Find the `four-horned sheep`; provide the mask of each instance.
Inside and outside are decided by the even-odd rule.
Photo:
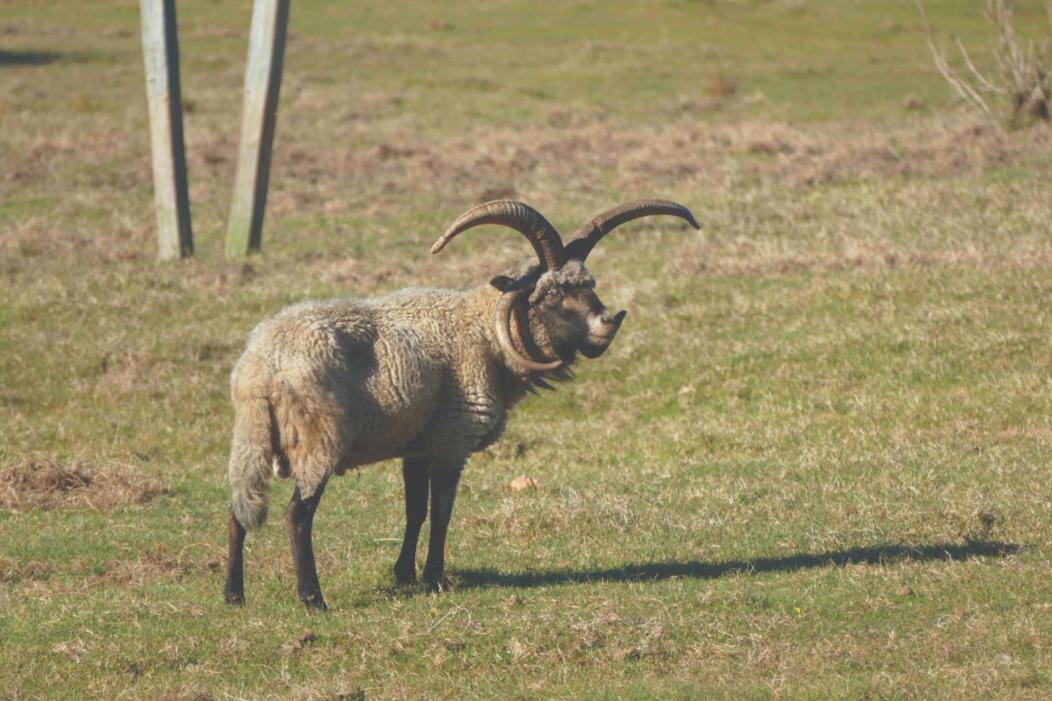
[[[325,609],[312,550],[312,520],[328,479],[355,467],[401,457],[405,491],[406,529],[394,572],[399,583],[416,582],[416,544],[430,504],[430,533],[423,578],[432,591],[447,587],[444,558],[446,536],[461,471],[470,455],[492,444],[503,432],[508,410],[529,392],[569,378],[577,354],[594,359],[608,349],[627,312],[611,313],[596,296],[594,279],[584,262],[601,237],[620,225],[646,215],[673,215],[699,227],[687,207],[664,200],[638,200],[607,211],[580,228],[564,245],[558,231],[539,213],[524,203],[504,200],[479,205],[460,216],[430,249],[435,254],[462,231],[484,224],[507,226],[527,238],[538,259],[473,290],[406,289],[374,300],[345,299],[297,304],[257,326],[231,375],[231,390],[235,416],[229,467],[232,502],[229,520],[229,557],[225,599],[232,604],[244,602],[243,549],[246,531],[265,521],[270,474],[294,478],[295,488],[284,518],[290,536],[300,598],[308,607]]]

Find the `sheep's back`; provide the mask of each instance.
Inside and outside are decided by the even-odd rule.
[[[441,326],[424,304],[406,306],[404,298],[388,305],[378,301],[341,300],[300,304],[259,325],[234,376],[250,374],[274,406],[282,443],[296,472],[296,463],[314,459],[315,453],[323,453],[336,470],[398,456],[427,423],[432,414],[447,371],[443,344],[436,342]]]

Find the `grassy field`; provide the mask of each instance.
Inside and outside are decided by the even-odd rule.
[[[0,698],[962,698],[1049,699],[1052,690],[1052,134],[1042,129],[1006,134],[956,111],[931,62],[913,1],[852,0],[560,3],[294,2],[263,255],[240,263],[222,259],[222,234],[232,183],[250,2],[179,2],[196,259],[156,264],[145,99],[135,2],[0,1]],[[517,407],[504,440],[469,463],[454,514],[448,563],[457,587],[440,597],[392,586],[403,517],[399,469],[384,463],[332,482],[320,507],[315,542],[329,614],[309,615],[297,600],[286,536],[278,520],[248,537],[246,607],[223,605],[229,370],[256,322],[299,299],[383,293],[408,284],[474,287],[529,252],[517,237],[477,232],[433,259],[426,249],[454,216],[475,202],[505,195],[528,200],[564,229],[623,199],[660,195],[688,203],[704,226],[700,233],[657,218],[610,236],[592,258],[604,301],[631,314],[608,355],[582,366],[575,382]],[[980,2],[927,0],[939,34],[959,33],[986,60]],[[1041,3],[1018,2],[1021,20],[1036,27]],[[271,491],[278,512],[291,489],[284,481]],[[537,489],[511,490],[518,475],[534,477]]]

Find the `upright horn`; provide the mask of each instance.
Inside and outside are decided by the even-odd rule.
[[[599,215],[573,233],[565,249],[567,259],[585,260],[596,244],[608,233],[619,226],[638,218],[655,215],[672,215],[685,220],[696,229],[701,228],[692,214],[685,206],[667,200],[649,199],[629,202],[608,210]]]
[[[431,254],[438,253],[449,241],[465,230],[484,224],[496,224],[511,228],[519,232],[530,242],[543,266],[547,269],[559,269],[566,260],[562,240],[558,232],[544,216],[525,203],[511,200],[496,200],[479,205],[469,210],[456,219],[439,239],[431,246]]]
[[[562,361],[537,362],[519,352],[514,345],[511,335],[512,316],[514,312],[514,305],[522,296],[530,293],[530,289],[521,289],[502,294],[497,305],[495,316],[495,330],[499,344],[511,367],[517,372],[524,374],[554,370],[562,365]]]

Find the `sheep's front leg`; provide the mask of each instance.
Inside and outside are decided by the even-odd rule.
[[[403,459],[403,475],[405,491],[405,501],[406,523],[405,534],[400,554],[393,568],[398,584],[411,584],[416,582],[416,552],[420,531],[427,514],[429,481],[428,466],[424,460]]]
[[[243,556],[243,549],[246,532],[243,526],[237,520],[234,514],[230,511],[228,527],[228,570],[225,591],[225,603],[239,605],[244,603]]]
[[[451,586],[445,575],[444,561],[446,537],[462,467],[458,466],[455,470],[434,470],[430,476],[431,508],[431,520],[428,553],[423,573],[424,579],[431,591],[443,591]]]
[[[297,485],[285,514],[285,521],[289,534],[297,576],[299,598],[310,608],[326,611],[327,607],[321,593],[312,546],[312,526],[315,513],[326,483],[323,481],[309,498],[303,499],[298,485]]]

